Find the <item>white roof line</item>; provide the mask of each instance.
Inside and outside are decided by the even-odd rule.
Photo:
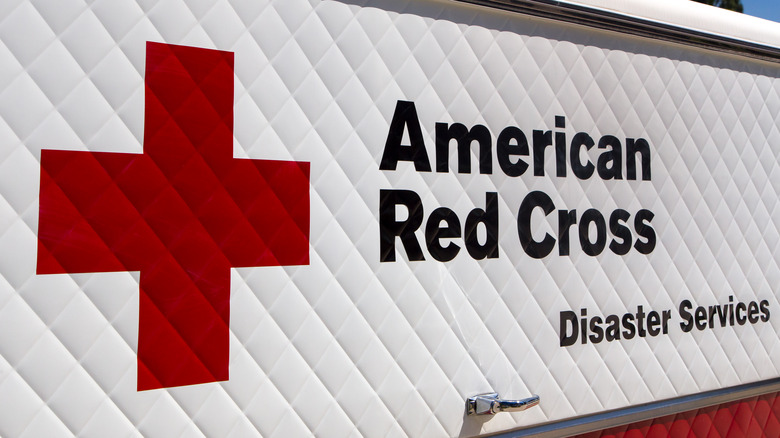
[[[597,9],[682,28],[755,43],[780,49],[780,23],[706,5],[689,0],[565,0],[560,2]]]

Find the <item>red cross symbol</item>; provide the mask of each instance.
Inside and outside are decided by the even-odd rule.
[[[42,150],[38,258],[38,274],[126,271],[140,271],[140,304],[138,350],[138,390],[228,380],[230,268],[309,264],[309,162],[233,159],[233,53],[147,42],[145,82],[145,128],[143,154]]]

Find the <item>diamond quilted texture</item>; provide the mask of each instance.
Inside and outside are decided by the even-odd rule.
[[[772,437],[780,435],[780,420],[778,416],[780,405],[777,394],[770,394],[736,402],[720,404],[714,406],[667,416],[586,434],[578,435],[577,438],[589,438],[604,437],[619,438],[627,436],[661,437],[676,436],[750,437]]]
[[[139,389],[151,389],[227,379],[229,303],[228,267],[307,263],[308,221],[307,193],[308,169],[307,164],[239,161],[230,158],[232,110],[232,57],[225,53],[149,43],[146,74],[147,108],[144,154],[126,154],[42,151],[38,265],[38,274],[141,270],[141,321],[139,335]]]
[[[5,436],[471,436],[777,377],[780,360],[780,213],[780,67],[528,17],[437,1],[291,0],[234,1],[18,0],[0,5],[0,381],[0,435]],[[86,156],[120,200],[135,196],[119,179],[118,166],[140,158],[160,131],[145,114],[158,93],[149,90],[147,41],[234,52],[235,68],[225,74],[233,84],[220,143],[239,161],[272,160],[310,162],[308,240],[295,247],[310,255],[306,266],[226,267],[218,278],[229,286],[229,328],[223,324],[222,346],[230,380],[139,393],[139,357],[144,356],[143,315],[147,290],[146,256],[136,263],[103,252],[94,262],[118,272],[100,273],[98,267],[68,268],[76,260],[67,251],[51,258],[60,275],[36,275],[38,239],[48,234],[49,210],[38,210],[52,190],[69,190],[49,166]],[[552,155],[545,164],[545,177],[506,178],[495,165],[493,175],[423,172],[402,161],[395,172],[378,170],[392,114],[399,100],[414,101],[431,157],[435,122],[485,124],[494,135],[510,124],[526,132],[551,129],[556,116],[566,116],[566,132],[648,139],[652,149],[652,181],[557,178]],[[408,262],[402,250],[394,263],[379,263],[379,189],[408,189],[419,193],[426,213],[445,205],[463,219],[474,207],[485,208],[485,192],[498,192],[499,258],[474,261],[463,250],[452,262]],[[517,242],[516,210],[529,191],[547,192],[558,209],[652,210],[659,243],[651,254],[587,256],[574,241],[570,257],[529,258]],[[584,308],[602,315],[645,309],[674,309],[683,299],[704,305],[727,302],[729,295],[742,301],[767,300],[773,314],[767,323],[684,333],[673,327],[667,336],[558,348],[559,312]],[[463,399],[490,390],[515,399],[539,393],[540,407],[481,420],[463,417]],[[103,226],[132,225],[139,209],[115,210]],[[553,223],[534,216],[535,238],[558,231]],[[86,220],[79,229],[96,233],[105,248],[106,231]],[[203,164],[197,159],[180,164],[185,174]],[[165,165],[150,166],[149,173],[158,177]],[[69,171],[79,178],[90,172],[79,167]],[[167,137],[160,141],[163,154],[171,151]],[[176,256],[170,266],[186,266]],[[207,185],[212,171],[197,182]],[[595,163],[596,147],[587,154]]]

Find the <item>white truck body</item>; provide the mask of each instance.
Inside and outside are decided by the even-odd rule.
[[[469,436],[546,426],[565,434],[566,421],[651,404],[750,385],[778,392],[780,347],[780,25],[683,1],[482,2],[493,8],[456,1],[268,0],[241,2],[14,0],[0,6],[0,436]],[[242,159],[308,162],[310,167],[308,263],[295,266],[236,267],[230,270],[229,379],[215,382],[139,391],[139,271],[38,274],[42,149],[140,154],[144,151],[147,41],[232,52],[235,58],[233,156]],[[465,399],[490,391],[510,400],[539,395],[539,407],[491,416],[466,416]],[[582,12],[658,28],[660,39],[572,23]],[[466,150],[447,136],[461,127],[476,138]]]

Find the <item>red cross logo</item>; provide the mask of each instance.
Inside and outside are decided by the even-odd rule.
[[[233,159],[233,53],[147,42],[145,82],[145,128],[143,154],[42,150],[38,258],[37,273],[41,274],[125,271],[140,271],[140,303],[138,353],[138,390],[228,380],[230,268],[309,264],[309,162]]]

